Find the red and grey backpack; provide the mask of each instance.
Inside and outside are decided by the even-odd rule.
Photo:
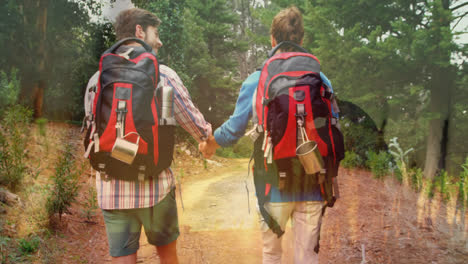
[[[173,153],[175,120],[172,111],[173,96],[171,88],[158,86],[159,80],[159,65],[155,54],[150,46],[140,39],[134,38],[127,38],[116,43],[101,55],[99,67],[99,76],[97,85],[89,87],[95,91],[88,91],[95,94],[92,103],[92,112],[87,116],[89,127],[84,141],[86,152],[84,157],[88,157],[92,166],[95,170],[105,173],[103,179],[112,178],[132,181],[145,179],[156,176],[163,170],[169,167],[172,161]],[[138,42],[143,46],[122,46],[129,41]],[[163,110],[162,101],[164,101],[166,113],[162,115]],[[161,100],[164,93],[165,99]]]
[[[282,232],[276,223],[263,208],[263,204],[269,200],[271,186],[275,186],[279,189],[285,191],[307,191],[307,186],[320,185],[322,196],[328,206],[332,206],[338,195],[333,192],[333,178],[337,176],[338,164],[344,157],[344,150],[343,137],[338,127],[337,119],[332,114],[332,107],[335,114],[339,111],[331,89],[325,85],[320,76],[320,64],[317,58],[292,42],[282,42],[269,52],[269,58],[262,67],[258,86],[253,99],[253,120],[259,136],[254,142],[254,179],[260,210],[264,218],[274,232],[281,236]],[[297,152],[300,145],[306,141],[314,144],[318,150],[315,155],[321,156],[321,169],[317,173],[309,174],[299,159]],[[286,45],[292,46],[301,52],[284,52],[274,55],[278,49]]]

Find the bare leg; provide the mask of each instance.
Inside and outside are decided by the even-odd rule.
[[[128,256],[114,257],[112,259],[112,264],[135,264],[137,260],[137,253],[133,253],[135,254],[127,255]]]
[[[178,240],[176,240],[172,242],[171,243],[164,246],[157,246],[156,248],[161,261],[161,264],[179,264],[178,260],[176,248],[176,241]]]

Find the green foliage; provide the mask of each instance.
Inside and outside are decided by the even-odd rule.
[[[184,63],[184,50],[186,47],[187,39],[187,35],[184,29],[184,9],[186,5],[186,0],[163,0],[161,1],[154,1],[150,2],[146,1],[134,1],[137,6],[145,9],[156,14],[160,18],[162,22],[158,29],[159,29],[160,38],[163,44],[163,48],[158,52],[158,59],[172,68],[180,75],[185,82],[186,78],[186,67]]]
[[[101,54],[115,42],[115,35],[111,23],[107,22],[100,24],[88,24],[82,28],[75,28],[70,31],[70,39],[68,45],[60,50],[60,54],[56,55],[61,59],[55,63],[62,65],[54,68],[49,80],[49,89],[45,90],[44,103],[44,107],[45,115],[50,119],[82,121],[84,114],[83,100],[86,86],[90,78],[99,68],[99,61]]]
[[[231,147],[222,148],[218,148],[216,151],[216,155],[227,158],[247,158],[251,156],[253,151],[253,145],[252,140],[248,137],[242,137],[236,144]]]
[[[187,69],[187,74],[190,79],[188,85],[194,101],[209,122],[215,127],[219,126],[232,113],[240,84],[240,82],[233,79],[234,73],[238,71],[236,53],[244,47],[238,43],[233,27],[239,23],[239,17],[233,10],[230,2],[219,0],[212,1],[188,0],[184,15],[184,28],[187,35],[187,43],[191,43],[184,50],[184,58]]]
[[[420,191],[423,185],[423,172],[421,168],[413,168],[409,170],[408,173],[410,177],[412,187],[417,191]]]
[[[17,69],[13,68],[8,76],[6,72],[0,70],[0,111],[6,107],[14,104],[17,102],[20,89],[20,81],[17,77],[18,73]]]
[[[443,199],[447,201],[450,196],[449,193],[449,188],[452,183],[453,180],[451,176],[445,171],[441,171],[434,179],[434,184],[435,186],[441,194]]]
[[[382,151],[378,153],[376,153],[372,151],[368,152],[368,157],[366,163],[366,164],[371,170],[375,178],[381,178],[388,174],[391,167],[392,162],[392,158],[391,155],[386,152]]]
[[[414,151],[413,147],[405,151],[401,148],[399,142],[398,144],[398,139],[399,138],[395,137],[390,140],[389,148],[390,148],[389,152],[395,159],[399,160],[404,163],[408,163],[408,156],[410,152]]]
[[[23,238],[22,238],[17,242],[19,242],[19,246],[20,252],[24,255],[28,255],[33,253],[37,251],[39,247],[41,240],[38,236],[32,236],[32,237],[27,239]]]
[[[463,168],[462,172],[460,173],[460,177],[458,183],[458,198],[463,204],[467,202],[468,202],[468,186],[467,182],[468,176],[468,157],[467,157],[464,164],[460,166]]]
[[[248,137],[243,137],[239,139],[239,140],[233,147],[233,152],[237,154],[240,157],[249,157],[252,155],[253,151],[253,145],[252,140]]]
[[[304,47],[316,55],[322,63],[322,70],[331,80],[338,96],[363,108],[388,140],[398,136],[401,146],[413,146],[414,152],[406,162],[397,161],[402,166],[423,166],[428,144],[438,144],[429,134],[443,135],[441,122],[447,121],[449,125],[447,146],[442,159],[451,175],[458,175],[468,149],[468,117],[466,105],[468,98],[468,63],[463,60],[454,60],[453,56],[467,56],[467,46],[453,42],[463,32],[455,32],[452,26],[463,13],[461,9],[453,10],[460,0],[435,1],[379,0],[348,1],[334,0],[305,1],[301,0],[248,1],[164,0],[154,1],[132,0],[136,5],[154,12],[161,18],[160,35],[164,45],[159,54],[158,58],[177,71],[188,88],[196,104],[216,129],[232,112],[240,83],[245,75],[261,65],[270,46],[269,29],[272,19],[280,9],[294,4],[303,12],[305,31]],[[115,41],[111,24],[101,18],[90,20],[90,14],[101,15],[101,1],[94,0],[78,1],[8,1],[0,3],[0,40],[3,45],[0,51],[0,108],[18,101],[19,86],[21,103],[30,103],[39,79],[46,82],[44,111],[49,119],[81,120],[83,113],[82,100],[85,86],[90,76],[97,70],[99,55]],[[346,150],[354,152],[364,161],[368,150],[377,151],[375,131],[355,123],[350,128],[344,126]],[[47,10],[47,25],[41,25],[39,17]],[[395,174],[405,178],[400,169]],[[45,35],[40,31],[46,29]]]
[[[26,155],[25,151],[26,145],[29,140],[29,131],[28,127],[32,114],[30,110],[20,105],[15,105],[6,109],[3,114],[3,118],[0,123],[0,184],[5,185],[14,190],[20,183],[27,171],[26,160]]]
[[[72,152],[72,145],[68,144],[65,148],[63,155],[59,158],[55,167],[55,174],[52,178],[54,182],[50,188],[50,193],[46,205],[49,216],[53,216],[54,214],[58,213],[60,220],[63,213],[67,212],[72,203],[75,202],[78,194],[79,184],[78,178],[81,172],[76,169],[74,159]]]
[[[352,151],[347,151],[346,150],[344,159],[340,162],[340,165],[346,168],[356,168],[363,167],[364,165],[364,161],[359,155]]]
[[[102,1],[93,0],[77,1],[58,0],[54,1],[40,0],[32,2],[21,0],[19,1],[1,1],[0,6],[0,39],[2,46],[0,53],[0,71],[9,71],[12,66],[18,69],[17,75],[21,80],[21,91],[19,97],[21,103],[32,107],[38,83],[44,86],[44,113],[51,119],[71,119],[82,120],[82,88],[90,77],[98,68],[98,58],[95,54],[96,49],[100,55],[109,45],[100,41],[107,36],[96,36],[96,28],[100,28],[103,22],[100,18],[96,24],[95,19],[90,19],[90,15],[101,15]],[[0,94],[1,101],[5,98],[3,94],[9,92],[2,88]],[[45,15],[44,20],[40,17]]]
[[[367,154],[366,154],[369,150],[373,150],[377,149],[378,139],[377,132],[373,130],[363,123],[357,123],[353,122],[346,118],[345,118],[340,121],[343,135],[344,139],[345,150],[355,153],[363,161],[367,159]]]
[[[468,155],[468,139],[467,135],[468,127],[468,109],[467,105],[468,99],[468,62],[464,62],[463,67],[458,73],[459,76],[456,88],[454,92],[455,96],[453,98],[452,114],[450,121],[451,126],[450,127],[447,163],[447,170],[453,174],[451,175],[457,175],[463,173],[463,168],[459,165],[466,163],[465,159]]]
[[[397,142],[398,138],[395,137],[390,140],[389,149],[390,147],[389,152],[393,157],[396,161],[396,164],[398,169],[397,174],[396,174],[399,180],[399,181],[403,181],[406,185],[410,185],[410,179],[412,182],[412,177],[410,173],[408,171],[408,157],[409,153],[413,151],[415,149],[411,148],[405,151],[401,148],[399,143]],[[416,174],[415,177],[417,177]]]
[[[46,136],[46,131],[48,120],[45,118],[38,118],[40,119],[36,119],[35,122],[38,126],[39,132],[40,135],[44,137]]]
[[[428,198],[432,199],[434,197],[435,193],[436,186],[435,182],[431,180],[427,180],[427,186],[426,190]]]
[[[466,135],[467,127],[466,117],[462,114],[466,107],[466,68],[458,66],[456,60],[450,59],[455,53],[467,55],[467,45],[458,45],[454,43],[456,33],[452,27],[461,11],[452,9],[460,1],[414,1],[372,0],[356,1],[320,0],[304,4],[306,35],[304,46],[316,54],[322,63],[322,71],[331,79],[336,92],[340,98],[358,105],[366,111],[378,125],[379,129],[384,127],[387,139],[399,137],[401,145],[412,145],[418,155],[412,156],[412,164],[423,166],[427,145],[440,144],[439,139],[427,135],[442,135],[444,127],[440,123],[449,118],[449,139],[447,143],[447,157],[442,157],[451,167],[458,166],[466,155],[467,143]],[[427,155],[436,155],[428,151]]]
[[[246,44],[237,37],[235,28],[239,25],[239,15],[233,10],[232,3],[221,0],[210,1],[200,0],[155,1],[151,2],[138,0],[132,1],[138,6],[149,10],[158,15],[162,21],[160,28],[160,37],[164,45],[160,50],[158,57],[169,66],[175,69],[190,92],[194,102],[199,108],[209,122],[216,128],[232,113],[240,82],[233,79],[238,71],[237,66],[237,54],[241,51],[246,51]]]
[[[87,193],[87,198],[83,206],[82,213],[86,218],[88,222],[91,222],[94,216],[95,217],[96,215],[96,211],[98,208],[97,198],[97,194],[96,190],[94,186],[90,186]]]
[[[218,156],[228,158],[238,158],[237,154],[235,153],[234,152],[232,147],[227,147],[225,148],[221,148],[217,149],[215,154]]]
[[[1,236],[0,237],[0,250],[1,258],[0,263],[6,263],[8,256],[8,251],[7,253],[8,246],[10,242],[11,239],[9,237]]]

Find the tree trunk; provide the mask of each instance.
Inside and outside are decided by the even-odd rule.
[[[450,56],[445,55],[443,51],[439,50],[435,55],[439,58],[440,62],[444,62],[449,66],[437,66],[432,69],[431,96],[430,101],[430,109],[431,115],[436,115],[431,118],[429,125],[429,131],[426,148],[426,155],[424,171],[424,176],[429,179],[433,179],[439,170],[445,169],[447,156],[448,130],[451,111],[450,112],[452,92],[456,75],[453,68],[450,64]],[[446,28],[450,29],[450,20],[446,18],[439,26],[442,28]],[[450,6],[450,0],[443,0],[441,1],[443,9],[449,10]],[[440,35],[435,37],[442,39]]]
[[[240,36],[240,40],[244,41],[248,41],[247,40],[246,32],[247,24],[246,5],[245,0],[240,0],[239,3],[236,3],[236,9],[240,11],[240,19],[239,28],[238,30],[236,25],[235,28],[236,32],[239,32]],[[237,57],[239,68],[240,76],[239,76],[241,81],[245,80],[248,76],[248,64],[247,59],[248,55],[248,51],[240,51],[242,52],[238,52]],[[249,4],[247,0],[247,9]]]
[[[35,36],[37,36],[36,42],[37,44],[33,48],[30,53],[32,57],[30,63],[34,64],[30,72],[23,72],[23,79],[21,83],[20,100],[33,107],[35,118],[41,117],[43,113],[43,102],[44,92],[47,87],[48,72],[47,69],[47,20],[49,0],[25,0],[21,6],[23,17],[23,26],[25,29],[30,28],[34,29]]]
[[[426,154],[424,172],[424,176],[429,179],[433,179],[439,169],[440,160],[445,157],[441,157],[441,151],[442,135],[443,125],[444,121],[439,118],[438,119],[434,119],[430,121],[429,128],[429,134],[427,140]]]
[[[37,118],[42,116],[43,112],[43,100],[44,92],[47,86],[47,78],[48,74],[46,72],[47,54],[46,50],[47,30],[47,14],[48,0],[38,0],[39,13],[36,22],[36,28],[40,34],[38,35],[40,36],[38,40],[39,42],[38,52],[39,66],[38,68],[39,78],[36,83],[33,95],[34,97],[34,116]]]
[[[42,117],[43,113],[43,103],[44,91],[46,87],[46,81],[44,80],[40,80],[35,83],[34,92],[33,90],[34,102],[34,118],[38,118]]]
[[[453,72],[448,69],[445,71],[441,71],[441,75],[445,74],[445,84],[440,88],[431,90],[432,95],[431,96],[431,113],[437,114],[438,117],[431,119],[429,125],[429,131],[426,148],[426,155],[424,171],[424,175],[426,178],[433,179],[439,170],[446,170],[449,138],[448,137],[449,133],[451,110],[450,112],[453,86]]]
[[[429,121],[429,131],[426,148],[426,155],[424,171],[424,176],[429,179],[433,179],[439,170],[446,169],[446,164],[448,140],[448,131],[450,116],[451,99],[454,82],[453,81],[455,77],[453,73],[452,67],[450,67],[436,69],[437,73],[434,79],[434,85],[431,90],[430,111],[432,115],[436,115]]]

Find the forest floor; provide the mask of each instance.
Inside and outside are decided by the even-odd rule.
[[[322,225],[319,258],[321,263],[468,263],[468,232],[467,213],[454,201],[442,202],[439,196],[429,199],[426,192],[417,193],[388,177],[382,180],[374,179],[370,172],[362,170],[339,169],[339,184],[341,197],[333,208],[327,209]],[[180,234],[177,244],[180,263],[262,263],[262,242],[258,216],[256,212],[256,201],[251,175],[247,182],[250,193],[248,200],[245,184],[248,159],[227,159],[215,157],[213,161],[202,161],[194,145],[177,145],[173,170],[179,179],[177,194]],[[87,164],[81,179],[81,189],[78,200],[67,214],[54,224],[55,232],[45,240],[32,262],[37,263],[110,263],[105,227],[100,210],[95,210],[96,214],[89,222],[83,213],[90,198],[88,190],[94,186],[94,177]],[[77,162],[87,162],[81,157],[83,152],[79,128],[61,124],[49,124],[48,132],[57,136],[49,138],[48,146],[60,145],[59,140],[67,139],[75,146]],[[148,244],[143,232],[140,241],[140,249],[138,253],[138,263],[160,263],[154,247]],[[294,242],[289,222],[283,241],[283,263],[292,263]],[[43,169],[38,178],[44,177],[53,170]],[[10,218],[16,214],[8,212]]]

